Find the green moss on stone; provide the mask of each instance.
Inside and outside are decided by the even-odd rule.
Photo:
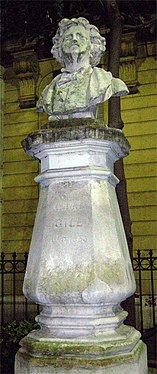
[[[103,120],[99,119],[85,118],[80,117],[82,118],[76,118],[62,119],[50,121],[42,126],[41,128],[43,129],[60,128],[80,126],[91,126],[91,125],[96,127],[100,126],[104,127],[106,126]]]
[[[56,142],[77,140],[88,139],[100,139],[102,140],[117,141],[124,153],[124,155],[128,155],[130,146],[122,131],[118,129],[112,128],[107,127],[101,120],[85,119],[81,119],[77,118],[79,119],[74,119],[58,121],[45,125],[46,128],[43,128],[39,131],[29,134],[21,143],[23,148],[28,155],[34,156],[34,150],[39,144]]]
[[[46,266],[46,271],[40,274],[40,294],[45,294],[45,291],[49,296],[54,295],[71,292],[78,292],[81,294],[90,284],[96,277],[103,281],[111,287],[119,285],[123,285],[124,280],[126,277],[125,270],[121,263],[115,262],[105,263],[101,263],[101,264],[97,261],[91,263],[86,267],[81,265],[77,265],[72,268],[65,269],[58,267],[53,270],[51,267]]]
[[[32,343],[30,338],[27,337],[22,340],[23,347],[26,351],[22,349],[18,352],[18,356],[22,355],[23,360],[31,361],[31,365],[38,366],[43,367],[41,366],[49,365],[55,368],[60,367],[69,368],[76,367],[74,368],[81,367],[89,368],[94,366],[95,367],[103,367],[126,363],[127,364],[132,363],[138,361],[138,360],[145,348],[145,344],[141,341],[137,344],[131,352],[127,353],[127,352],[116,354],[109,354],[108,350],[106,355],[105,347],[110,343],[82,344],[78,344],[55,342],[42,342],[32,341]]]

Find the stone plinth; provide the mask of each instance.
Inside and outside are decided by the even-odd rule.
[[[41,184],[40,198],[33,233],[24,284],[24,293],[27,298],[43,306],[42,312],[36,318],[40,326],[40,330],[32,332],[22,341],[22,348],[17,355],[16,362],[16,373],[21,373],[20,365],[24,365],[25,373],[48,373],[52,372],[61,373],[68,372],[75,373],[98,370],[98,372],[112,373],[116,369],[116,373],[128,373],[128,362],[133,364],[130,373],[146,374],[146,365],[142,366],[144,371],[140,371],[140,360],[143,360],[143,343],[139,341],[140,335],[136,330],[124,326],[123,322],[127,314],[120,306],[121,302],[135,292],[135,282],[126,240],[115,191],[115,187],[119,180],[113,174],[114,162],[129,154],[129,144],[121,131],[105,127],[103,123],[95,120],[77,120],[70,121],[63,121],[58,124],[49,123],[48,127],[30,135],[23,141],[23,146],[28,155],[41,160],[41,173],[35,180]],[[35,356],[40,359],[30,358]],[[42,369],[45,364],[47,369]]]
[[[77,374],[91,373],[120,374],[147,374],[147,359],[146,346],[139,338],[139,333],[131,327],[123,327],[123,331],[125,328],[125,336],[128,332],[128,338],[115,341],[107,341],[95,338],[91,340],[90,338],[73,340],[75,339],[59,340],[51,339],[47,341],[43,339],[33,339],[29,337],[24,338],[21,342],[22,347],[18,352],[16,356],[15,369],[15,373],[32,374],[48,374],[52,373],[59,374]]]

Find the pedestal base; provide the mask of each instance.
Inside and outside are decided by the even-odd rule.
[[[79,340],[73,339],[62,340],[64,339],[38,340],[28,336],[21,341],[22,347],[17,353],[15,361],[15,374],[48,374],[52,373],[59,374],[75,373],[83,374],[87,372],[91,373],[120,374],[147,374],[147,360],[146,345],[139,339],[139,335],[137,331],[132,328],[130,336],[127,340],[107,341],[102,341],[100,336],[94,338],[84,338]]]
[[[125,328],[122,324],[128,313],[125,311],[118,305],[113,308],[113,307],[109,305],[103,306],[98,306],[93,304],[89,305],[82,305],[80,304],[74,305],[68,304],[70,305],[50,305],[43,308],[42,312],[36,317],[36,321],[40,324],[40,330],[36,330],[28,335],[39,340],[43,338],[44,340],[53,338],[54,339],[63,339],[74,338],[103,335],[103,340],[109,339],[110,340],[127,339],[129,332],[125,332]]]

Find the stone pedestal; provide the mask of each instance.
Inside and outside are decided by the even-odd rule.
[[[24,283],[24,294],[31,300],[43,306],[42,312],[36,318],[40,326],[40,330],[32,332],[21,342],[22,346],[16,357],[16,373],[21,374],[21,366],[24,373],[64,373],[68,372],[77,373],[92,372],[96,370],[100,373],[115,373],[146,373],[145,349],[138,332],[132,328],[124,326],[123,322],[127,314],[120,306],[121,302],[131,295],[135,289],[135,283],[125,235],[115,192],[115,187],[118,181],[113,172],[114,162],[120,158],[125,157],[129,152],[129,144],[120,130],[109,129],[101,122],[94,120],[78,120],[60,122],[56,128],[55,123],[49,124],[48,128],[29,135],[23,142],[23,146],[27,153],[41,161],[41,174],[35,180],[41,184],[40,198],[33,233],[28,262]]]
[[[124,340],[112,341],[106,341],[99,339],[83,339],[75,340],[71,339],[63,341],[59,340],[53,341],[37,340],[26,337],[22,342],[22,347],[16,356],[15,372],[25,374],[48,374],[52,373],[59,374],[75,374],[94,373],[103,374],[147,374],[146,346],[143,342],[139,340],[139,333],[135,330],[130,334],[129,327],[127,327],[128,333],[128,338]]]

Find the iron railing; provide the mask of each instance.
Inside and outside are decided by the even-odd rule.
[[[33,318],[39,311],[39,305],[34,304],[25,298],[22,292],[24,274],[26,269],[28,255],[27,251],[23,254],[14,252],[4,254],[2,251],[0,258],[1,289],[1,324],[6,323],[12,320],[20,320]],[[157,292],[155,289],[155,272],[157,269],[157,257],[153,256],[153,251],[149,249],[147,257],[142,255],[139,249],[137,252],[137,256],[133,258],[133,269],[134,269],[137,286],[137,290],[135,294],[136,318],[136,324],[138,329],[142,332],[148,328],[155,328],[155,309],[157,302]],[[148,318],[149,320],[149,327],[148,324]]]
[[[157,304],[157,288],[155,291],[155,284],[157,287],[157,279],[155,271],[157,270],[157,257],[153,256],[153,251],[150,249],[148,252],[148,256],[141,256],[141,252],[139,249],[137,252],[137,257],[133,257],[133,269],[135,273],[137,288],[135,295],[135,300],[139,299],[139,322],[141,333],[146,329],[144,323],[144,307],[150,310],[149,317],[149,321],[151,318],[151,325],[153,325],[149,327],[155,328],[156,324],[156,315],[155,311]]]
[[[36,313],[39,313],[39,306],[27,300],[24,296],[22,291],[24,276],[26,269],[28,256],[28,252],[23,253],[25,254],[15,252],[6,254],[2,252],[0,257],[0,263],[1,285],[1,324],[9,322],[12,320],[21,320],[25,319],[28,320],[36,315]]]

